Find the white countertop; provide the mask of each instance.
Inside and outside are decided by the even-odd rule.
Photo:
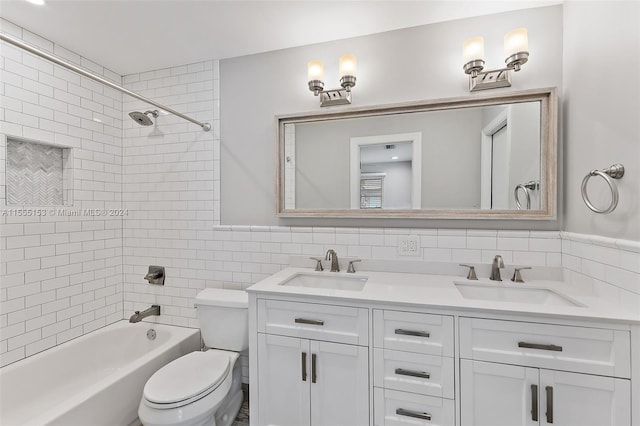
[[[600,298],[578,294],[572,287],[560,281],[540,280],[532,280],[525,283],[514,283],[508,280],[498,283],[484,279],[476,281],[467,280],[461,276],[371,271],[360,270],[355,274],[329,271],[315,272],[312,268],[289,267],[255,284],[246,290],[250,293],[262,294],[271,296],[304,297],[313,297],[316,301],[322,299],[336,303],[351,302],[367,302],[410,306],[422,308],[482,311],[497,314],[515,314],[570,319],[623,322],[640,324],[640,314],[623,310],[618,306]],[[453,283],[485,284],[552,289],[584,305],[580,306],[550,305],[469,299],[462,296]],[[367,281],[363,289],[356,291],[279,285],[298,273],[350,278],[367,277]]]

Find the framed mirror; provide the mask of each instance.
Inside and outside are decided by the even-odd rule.
[[[402,218],[501,219],[552,220],[556,218],[557,180],[557,101],[555,89],[540,89],[489,96],[438,100],[276,117],[278,124],[277,212],[280,217]]]

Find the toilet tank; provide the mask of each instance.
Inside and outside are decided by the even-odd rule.
[[[202,338],[207,347],[240,352],[248,348],[248,296],[245,291],[224,289],[208,288],[198,293],[195,304],[197,309],[197,316],[199,320]]]

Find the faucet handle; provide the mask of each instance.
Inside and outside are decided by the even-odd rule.
[[[308,259],[314,260],[318,263],[316,263],[315,271],[323,271],[324,269],[321,262],[322,262],[322,260],[321,258],[311,257]]]
[[[532,267],[528,266],[526,267],[515,268],[514,274],[512,278],[511,279],[512,282],[520,283],[524,283],[524,281],[521,274],[520,270],[532,269]]]
[[[475,266],[466,264],[459,264],[459,266],[470,268],[469,269],[467,277],[468,280],[478,280],[475,269]]]
[[[349,261],[347,272],[348,273],[355,273],[356,271],[354,267],[353,263],[357,262],[361,262],[361,259],[357,259]]]

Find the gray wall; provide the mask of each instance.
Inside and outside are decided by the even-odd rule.
[[[565,215],[564,223],[567,231],[640,241],[640,56],[640,2],[605,2],[566,2],[564,22],[565,54],[563,59],[564,79],[563,101],[565,153],[564,167],[565,181],[564,201]],[[626,169],[624,177],[617,182],[620,194],[620,203],[614,213],[603,215],[591,212],[582,201],[580,191],[582,179],[591,169],[607,167],[615,163],[623,163]],[[600,178],[596,178],[588,185],[592,201],[599,206],[607,206],[610,200],[609,190]]]
[[[479,34],[485,37],[488,68],[503,65],[503,35],[519,25],[529,29],[531,58],[522,71],[514,75],[512,88],[498,89],[494,93],[544,87],[562,87],[562,6],[553,6],[439,23],[344,40],[224,60],[220,61],[221,111],[221,174],[222,224],[262,225],[289,224],[350,226],[393,226],[558,229],[558,222],[450,221],[415,220],[405,221],[322,220],[318,219],[280,220],[275,216],[275,203],[276,115],[321,110],[317,99],[307,90],[306,63],[312,59],[324,60],[326,68],[326,88],[338,86],[338,59],[341,54],[349,52],[358,56],[358,82],[353,94],[355,106],[361,107],[398,102],[475,95],[468,92],[468,81],[462,70],[461,45],[466,38]],[[332,111],[339,111],[342,107],[332,107]]]

